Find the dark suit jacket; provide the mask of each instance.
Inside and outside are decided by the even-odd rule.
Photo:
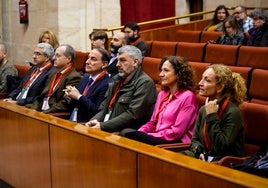
[[[50,75],[51,75],[56,71],[55,67],[52,66],[52,67],[46,70],[37,78],[36,79],[30,87],[28,92],[27,95],[26,99],[18,101],[16,102],[20,105],[25,105],[31,103],[33,103],[36,98],[40,95],[43,90],[46,83]],[[32,67],[31,67],[22,80],[17,88],[11,92],[8,96],[12,98],[14,100],[16,100],[17,95],[18,96],[22,89],[24,84],[25,84],[30,77],[33,71],[35,71],[36,67],[36,66]]]
[[[111,80],[109,76],[107,74],[91,86],[88,91],[86,96],[81,96],[78,101],[73,100],[71,104],[78,108],[78,112],[77,119],[78,122],[86,122],[98,112],[98,110],[99,106],[104,99],[105,94],[108,88],[108,85]],[[86,74],[80,81],[77,87],[80,93],[83,93],[83,91],[87,84],[89,76],[89,74]]]
[[[118,74],[118,69],[116,65],[118,60],[117,59],[116,57],[113,62],[109,64],[107,68],[107,72],[108,72],[111,78],[115,75]]]
[[[57,85],[55,89],[49,99],[48,103],[50,107],[48,110],[43,111],[44,113],[63,112],[69,111],[68,109],[67,102],[64,97],[65,92],[64,94],[63,88],[64,89],[69,85],[74,86],[76,87],[78,83],[81,78],[80,74],[73,68],[70,72],[63,76],[59,83]],[[46,85],[41,94],[39,97],[37,97],[33,104],[26,105],[26,107],[28,107],[36,110],[41,111],[43,100],[46,96],[49,90],[54,74],[49,77],[49,78]]]

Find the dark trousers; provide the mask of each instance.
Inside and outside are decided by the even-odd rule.
[[[126,128],[120,132],[120,135],[130,139],[138,141],[151,145],[167,144],[172,143],[178,143],[182,142],[180,140],[172,141],[168,141],[158,138],[154,137],[143,132],[138,131],[134,129],[128,128]]]

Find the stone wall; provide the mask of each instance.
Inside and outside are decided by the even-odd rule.
[[[72,45],[77,50],[86,51],[90,50],[90,43],[88,35],[94,28],[107,28],[120,26],[120,0],[80,0],[76,1],[70,0],[28,0],[29,8],[29,24],[20,24],[19,19],[18,4],[19,0],[0,0],[0,10],[2,16],[0,22],[0,40],[5,43],[6,43],[9,48],[9,58],[11,62],[21,64],[27,64],[27,62],[32,61],[33,50],[38,41],[39,34],[42,30],[49,29],[53,30],[58,36],[60,43],[67,43]],[[227,6],[233,6],[240,4],[247,6],[256,6],[268,7],[268,0],[253,0],[249,1],[245,0],[204,0],[204,10],[213,10],[220,4],[224,4]],[[189,13],[189,0],[176,0],[176,15],[179,16]],[[187,22],[189,19],[184,19],[179,23]]]

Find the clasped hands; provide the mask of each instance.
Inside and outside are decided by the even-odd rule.
[[[72,86],[66,86],[66,88],[62,90],[66,93],[64,93],[64,97],[68,100],[74,99],[77,100],[82,96],[81,94],[76,87]]]
[[[90,121],[86,123],[85,122],[85,126],[87,126],[91,128],[100,129],[101,129],[100,126],[100,122],[95,119]]]

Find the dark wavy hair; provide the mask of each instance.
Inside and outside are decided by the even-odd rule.
[[[160,72],[162,67],[164,63],[164,62],[169,61],[178,77],[177,82],[179,90],[190,90],[194,92],[195,90],[195,84],[194,73],[192,68],[188,63],[188,62],[185,58],[178,56],[167,56],[163,58],[162,59],[159,66],[159,70]],[[164,90],[168,90],[168,88],[163,87]]]
[[[221,22],[222,21],[218,20],[217,15],[218,11],[222,9],[224,9],[226,14],[226,18],[230,15],[225,5],[220,5],[215,9],[214,13],[211,23],[211,25],[215,25]]]

